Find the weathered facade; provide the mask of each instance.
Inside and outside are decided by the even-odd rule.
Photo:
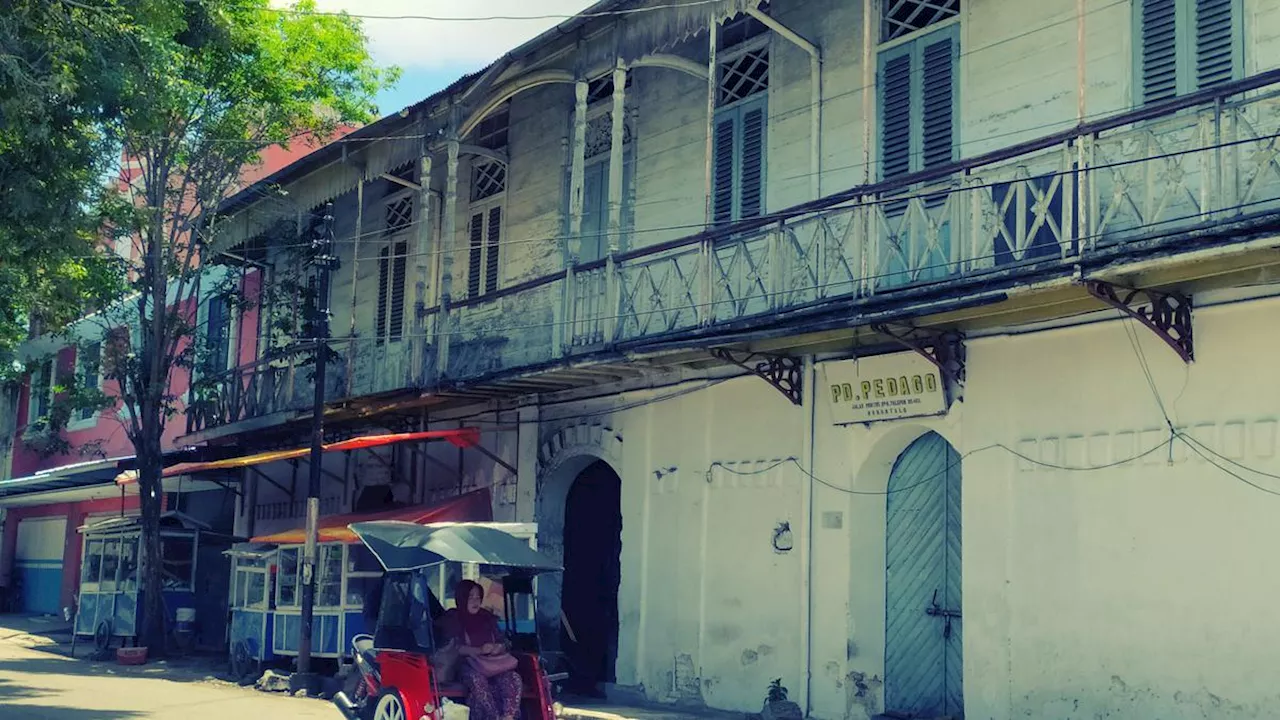
[[[297,289],[263,313],[276,334],[189,414],[189,442],[296,444],[310,418],[309,265],[295,252],[316,208],[332,201],[341,266],[334,275],[329,425],[334,436],[384,429],[480,426],[486,457],[438,446],[405,446],[326,462],[331,512],[349,510],[364,487],[386,485],[405,503],[484,485],[495,489],[495,518],[539,522],[539,547],[565,558],[565,577],[540,585],[546,641],[560,643],[560,611],[599,647],[564,641],[580,672],[655,700],[756,711],[774,677],[815,718],[865,718],[885,710],[1000,718],[1020,716],[1272,717],[1278,700],[1258,669],[1274,662],[1280,628],[1262,607],[1276,584],[1252,568],[1279,533],[1266,517],[1275,483],[1278,387],[1264,379],[1275,307],[1280,115],[1280,9],[1263,0],[867,0],[860,2],[726,0],[671,10],[656,2],[605,2],[440,93],[268,178],[224,206],[227,259],[262,269],[268,286]],[[246,474],[247,498],[302,507],[281,467],[267,485]]]

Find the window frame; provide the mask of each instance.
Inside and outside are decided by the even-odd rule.
[[[961,121],[961,60],[963,56],[961,25],[963,6],[960,14],[880,45],[876,54],[876,133],[875,144],[877,176],[880,181],[888,181],[925,170],[924,124],[924,79],[923,56],[927,46],[942,39],[945,32],[952,44],[951,91],[951,162],[955,162],[959,156]],[[884,72],[887,63],[902,56],[909,56],[909,113],[908,168],[906,173],[885,176],[885,93]]]
[[[635,224],[633,193],[636,175],[637,144],[638,140],[630,117],[624,117],[623,162],[621,224],[621,235],[618,241],[619,250],[624,252],[628,249]],[[611,151],[584,157],[583,184],[583,213],[584,221],[587,213],[586,194],[587,175],[592,172],[602,172],[603,197],[601,201],[602,223],[599,235],[604,237],[605,249],[598,258],[583,260],[580,253],[579,264],[607,258],[608,212],[611,152]],[[562,236],[569,239],[572,214],[572,163],[563,166],[562,199]],[[607,116],[612,117],[612,96],[606,96],[588,105],[586,120],[588,124]],[[575,112],[571,109],[568,114],[569,125],[572,130]],[[627,86],[631,88],[633,73],[629,72]],[[585,240],[587,235],[580,229],[580,239]]]
[[[55,388],[56,384],[54,378],[57,359],[53,357],[42,362],[37,370],[29,378],[28,382],[27,425],[32,425],[48,415],[56,398]],[[41,394],[37,395],[37,374],[43,374],[45,378]],[[40,407],[41,401],[45,405],[42,410]]]
[[[95,373],[95,380],[94,389],[101,391],[104,385],[104,379],[102,369],[102,361],[103,341],[98,340],[76,347],[75,362],[75,375],[80,382],[86,378],[85,364],[84,363],[86,350],[91,347],[97,347],[97,369]],[[67,426],[68,431],[86,429],[95,425],[101,416],[101,411],[93,410],[86,415],[86,409],[80,408],[75,411]]]
[[[409,288],[408,277],[410,250],[409,241],[401,232],[387,238],[379,253],[377,261],[377,296],[374,308],[374,335],[378,346],[399,343],[405,340],[408,311],[408,294]],[[397,272],[396,264],[398,260],[403,260],[403,269],[399,274],[400,288],[400,326],[397,332],[392,332],[395,313],[395,304]],[[382,288],[385,279],[385,297]],[[403,245],[403,253],[397,250]]]
[[[506,189],[500,192],[478,201],[468,203],[466,221],[463,226],[467,259],[467,298],[474,298],[486,296],[498,291],[503,287],[505,277],[505,241],[509,219],[505,205]],[[481,240],[478,246],[473,243],[472,232],[472,224],[478,214],[483,217]],[[490,240],[490,224],[494,208],[499,210],[499,220],[498,237],[496,243]],[[496,263],[497,268],[493,278],[489,277],[488,268],[491,263]],[[478,265],[471,260],[479,249],[480,259]],[[497,260],[491,260],[491,250],[497,250]],[[478,277],[473,269],[478,266]]]
[[[1133,94],[1131,105],[1136,108],[1152,104],[1157,105],[1200,90],[1199,84],[1197,56],[1198,15],[1197,0],[1173,0],[1175,7],[1175,24],[1174,35],[1175,53],[1174,96],[1147,102],[1145,95],[1144,39],[1145,29],[1143,15],[1145,0],[1135,0],[1131,3],[1132,89]],[[1232,47],[1232,77],[1228,82],[1237,81],[1247,76],[1245,45],[1244,7],[1243,0],[1229,0],[1231,7]]]

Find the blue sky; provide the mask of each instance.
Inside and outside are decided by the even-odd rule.
[[[561,22],[563,18],[512,20],[453,21],[402,18],[389,20],[369,18],[362,20],[373,56],[380,64],[399,66],[404,74],[397,86],[382,93],[377,99],[383,115],[395,112],[443,88],[464,74],[484,67],[507,51]],[[346,11],[356,15],[404,15],[481,18],[495,16],[570,15],[592,5],[594,0],[316,0],[320,11]],[[290,0],[272,0],[278,5],[288,5]]]

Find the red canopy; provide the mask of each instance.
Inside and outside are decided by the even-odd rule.
[[[336,452],[356,450],[398,443],[442,439],[459,448],[467,448],[479,445],[480,431],[476,428],[460,428],[458,429],[365,436],[323,445],[324,452]],[[271,451],[233,458],[205,462],[181,463],[165,468],[161,477],[171,477],[209,470],[230,469],[271,462],[306,457],[310,452],[309,447]],[[137,481],[137,470],[121,472],[116,478],[116,485],[126,485]]]
[[[488,522],[492,520],[492,510],[490,492],[485,487],[439,504],[396,509],[372,513],[360,513],[332,516],[320,518],[318,530],[318,542],[358,543],[358,538],[347,528],[351,523],[381,520],[393,520],[423,524],[439,522]],[[305,540],[305,527],[252,538],[252,542],[280,545],[291,544],[303,544]]]

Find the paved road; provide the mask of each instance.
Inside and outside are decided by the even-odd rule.
[[[0,718],[7,720],[121,720],[137,718],[170,718],[178,720],[259,720],[294,719],[341,720],[341,714],[327,702],[276,696],[213,681],[164,679],[160,670],[114,668],[110,665],[80,662],[0,641]]]

